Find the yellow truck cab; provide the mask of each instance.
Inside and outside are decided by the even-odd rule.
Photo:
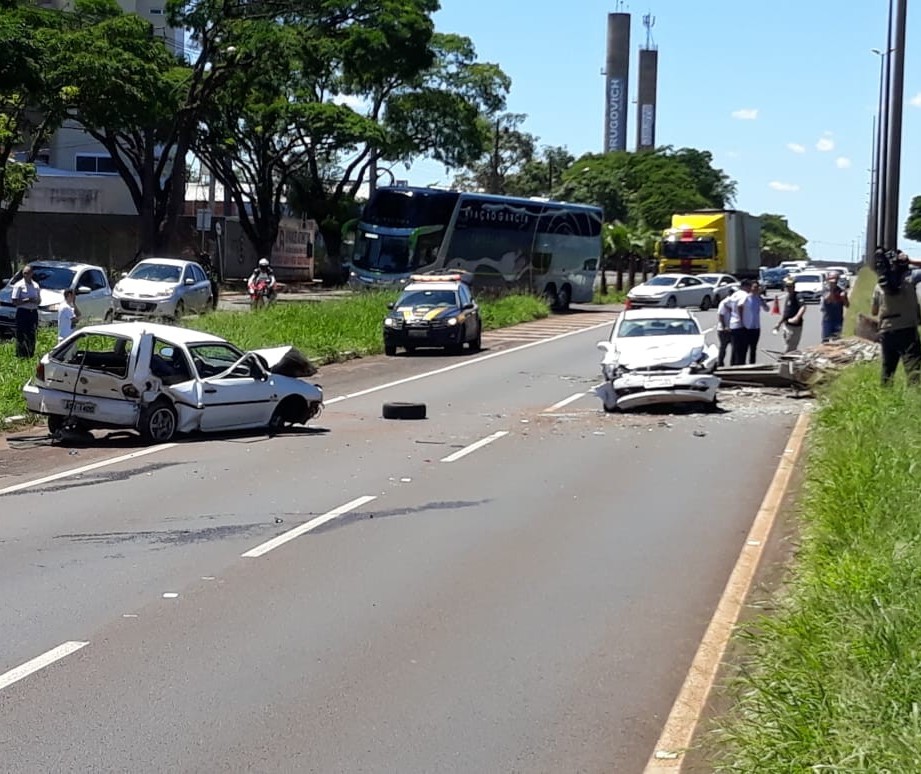
[[[699,210],[672,215],[671,228],[665,230],[657,246],[657,260],[659,273],[682,273],[687,274],[726,273],[740,278],[757,277],[760,264],[760,250],[761,228],[760,219],[745,212],[734,210]]]

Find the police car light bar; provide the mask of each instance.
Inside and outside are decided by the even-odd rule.
[[[415,274],[410,276],[410,281],[415,282],[469,282],[469,276],[461,273],[452,273],[448,274]]]

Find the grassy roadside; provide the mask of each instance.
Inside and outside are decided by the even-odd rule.
[[[773,614],[743,627],[742,640],[747,655],[730,682],[730,698],[735,705],[703,742],[718,772],[921,772],[921,510],[918,505],[921,487],[915,474],[921,464],[921,405],[917,390],[908,389],[903,380],[887,391],[879,386],[878,366],[870,364],[849,369],[830,387],[816,415],[805,472],[801,546],[789,582]]]
[[[257,313],[246,311],[222,311],[182,321],[184,326],[222,336],[246,350],[288,344],[296,346],[320,365],[341,360],[348,356],[377,354],[383,351],[381,327],[388,302],[395,300],[396,293],[362,293],[348,299],[302,303],[279,303]],[[13,342],[0,343],[0,420],[26,413],[20,390],[35,370],[35,361],[17,359]],[[497,329],[548,316],[550,310],[542,299],[529,295],[512,295],[494,299],[479,300],[485,330]],[[39,332],[37,353],[47,352],[56,340],[56,331],[46,329]]]

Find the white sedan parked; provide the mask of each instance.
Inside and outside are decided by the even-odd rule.
[[[705,311],[715,304],[715,287],[692,275],[675,274],[662,274],[652,277],[645,282],[632,288],[627,295],[630,307],[646,307],[650,306],[671,308],[682,307],[697,307]]]
[[[298,377],[312,376],[317,370],[293,346],[243,352],[222,338],[186,328],[144,323],[117,323],[81,328],[41,358],[33,378],[22,389],[29,410],[48,416],[49,429],[53,434],[68,426],[84,429],[101,428],[131,428],[151,442],[168,442],[178,433],[198,431],[209,432],[265,427],[274,433],[288,425],[307,423],[322,411],[323,389]]]

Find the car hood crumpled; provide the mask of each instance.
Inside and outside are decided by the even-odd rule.
[[[316,374],[318,370],[305,355],[293,346],[281,346],[272,348],[254,350],[250,351],[260,358],[265,368],[275,374],[295,378],[308,378]]]
[[[623,369],[636,370],[648,368],[667,368],[682,369],[690,366],[701,358],[702,353],[707,350],[703,336],[695,336],[682,335],[650,338],[639,338],[634,341],[624,339],[617,342],[616,351],[612,351],[605,359],[608,362],[617,362]]]

